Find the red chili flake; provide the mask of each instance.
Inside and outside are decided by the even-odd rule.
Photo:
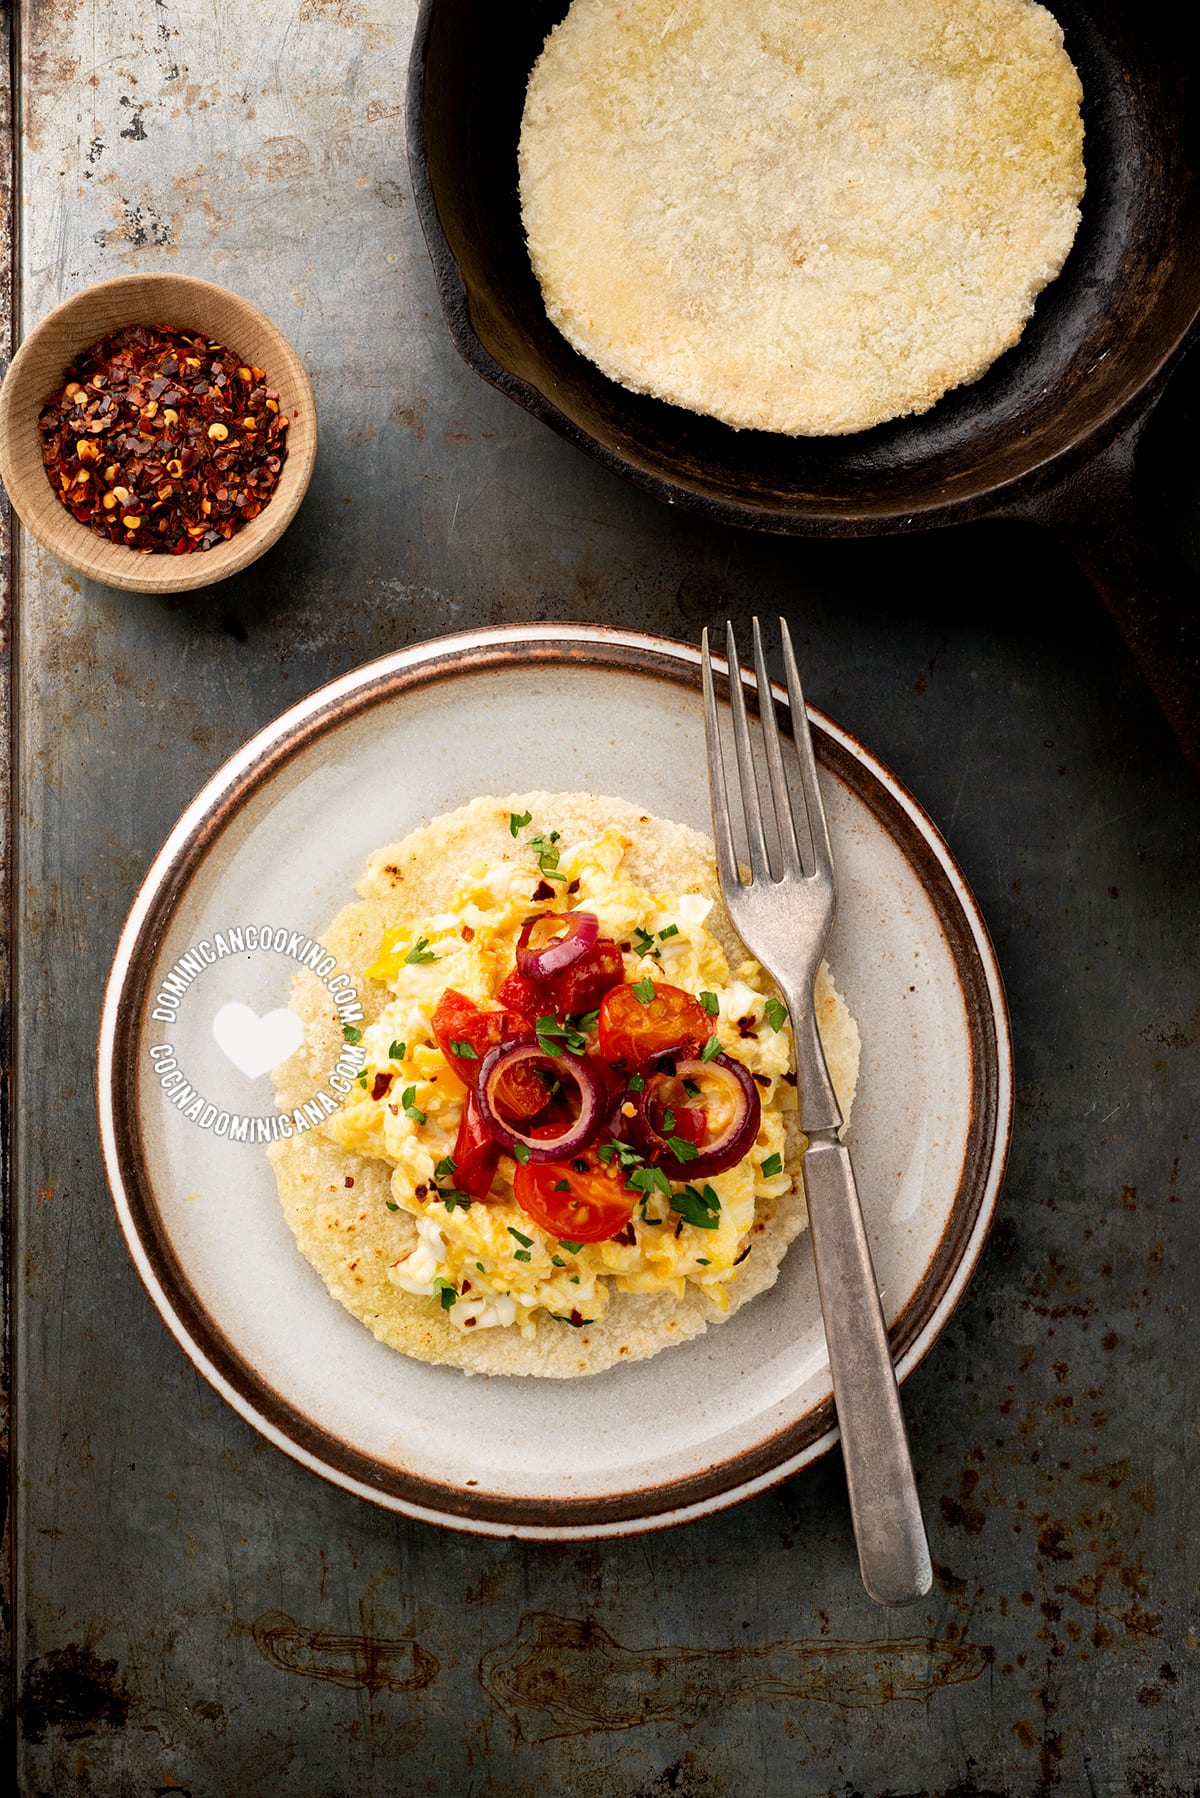
[[[287,455],[286,432],[289,422],[263,370],[247,365],[230,349],[206,337],[171,326],[136,326],[112,333],[81,354],[65,373],[63,387],[45,404],[39,419],[47,478],[65,508],[97,534],[145,553],[191,554],[228,540],[268,504]]]
[[[386,1095],[391,1086],[393,1077],[391,1073],[381,1072],[375,1075],[370,1097],[374,1101],[379,1101]]]

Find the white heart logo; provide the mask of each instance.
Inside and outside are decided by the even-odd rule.
[[[270,1071],[299,1047],[303,1038],[303,1028],[300,1018],[288,1009],[277,1009],[260,1018],[253,1009],[241,1003],[234,1002],[224,1005],[214,1018],[212,1027],[215,1040],[227,1058],[246,1076],[255,1078]]]

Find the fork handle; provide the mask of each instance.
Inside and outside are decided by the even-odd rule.
[[[897,1605],[916,1600],[931,1589],[932,1569],[901,1405],[877,1285],[849,1152],[830,1131],[812,1138],[802,1164],[813,1246],[854,1528],[863,1582],[869,1595],[880,1604]]]

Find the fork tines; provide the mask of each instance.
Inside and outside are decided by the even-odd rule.
[[[762,798],[762,763],[756,761],[733,625],[726,623],[727,664],[737,770],[751,881],[832,877],[833,864],[801,682],[786,620],[779,618],[791,725],[792,754],[785,758],[758,617],[752,621],[756,686],[770,806],[765,815]],[[723,882],[741,884],[726,778],[707,629],[702,644],[706,725],[718,862]]]

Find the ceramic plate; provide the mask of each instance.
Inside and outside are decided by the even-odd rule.
[[[119,1218],[138,1270],[167,1325],[204,1376],[262,1434],[309,1468],[360,1497],[435,1523],[502,1535],[587,1538],[673,1524],[735,1502],[810,1464],[837,1440],[812,1256],[806,1235],[792,1246],[776,1286],[701,1338],[643,1362],[572,1382],[476,1377],[411,1361],[383,1346],[334,1301],[293,1244],[263,1147],[220,1132],[220,1116],[269,1119],[274,1109],[269,1067],[284,1051],[294,957],[346,901],[371,850],[477,795],[547,787],[608,793],[709,831],[698,650],[659,638],[592,627],[533,625],[447,636],[369,664],[315,693],[255,737],[212,779],[180,820],[148,874],[119,942],[100,1026],[98,1089],[103,1152]],[[862,1072],[849,1135],[900,1378],[921,1361],[952,1312],[979,1257],[1002,1179],[1012,1102],[1010,1043],[1001,980],[978,908],[939,833],[901,786],[853,737],[812,713],[842,897],[828,959],[862,1031]],[[241,1005],[260,1019],[233,1064],[214,1033],[214,1020]],[[205,1103],[183,1102],[170,1062]]]

